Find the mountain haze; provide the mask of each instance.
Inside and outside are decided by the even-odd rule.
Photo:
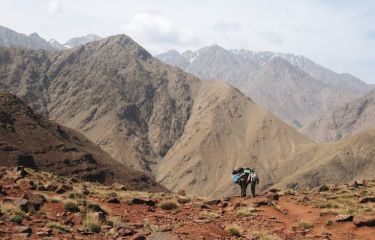
[[[218,79],[223,80],[236,87],[253,100],[295,128],[301,128],[333,108],[364,94],[370,88],[367,84],[347,74],[338,74],[325,68],[302,56],[287,54],[267,52],[257,52],[239,49],[235,50],[227,50],[216,45],[205,47],[194,52],[190,51],[181,54],[174,50],[157,56],[165,63],[173,65],[204,79]]]

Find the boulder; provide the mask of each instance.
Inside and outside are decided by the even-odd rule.
[[[330,190],[328,189],[330,188],[326,185],[321,185],[319,188],[319,192],[322,192]]]
[[[58,187],[60,188],[56,189],[55,193],[59,194],[63,194],[63,193],[67,192],[67,189],[66,189],[62,187]]]
[[[107,203],[115,204],[119,204],[120,202],[120,200],[118,198],[114,197],[110,198],[107,200]]]
[[[268,192],[266,196],[268,198],[266,199],[273,200],[277,200],[275,201],[279,200],[279,194],[275,192]]]
[[[14,230],[15,233],[26,233],[31,234],[32,232],[32,231],[31,227],[27,226],[17,226],[19,227],[15,227]]]
[[[335,221],[338,222],[342,222],[351,221],[353,220],[353,216],[351,215],[345,215],[339,214],[341,215],[336,216]]]
[[[55,184],[53,183],[49,183],[45,186],[46,190],[46,191],[55,192],[58,188],[59,187]]]
[[[27,206],[27,210],[30,211],[36,211],[40,210],[42,206],[43,206],[46,201],[47,203],[47,201],[43,195],[35,194],[34,194],[30,192],[26,192],[25,194],[24,192],[23,198],[28,200]]]
[[[20,209],[23,211],[27,211],[28,209],[28,200],[26,199],[21,198],[7,197],[8,198],[4,198],[2,202],[4,203],[2,204],[11,204]]]
[[[119,228],[117,231],[117,233],[119,237],[125,237],[134,235],[134,230],[127,228],[121,227],[123,228]]]
[[[356,216],[355,218],[354,216],[353,223],[358,227],[366,226],[371,227],[375,227],[375,216],[365,216],[367,217],[361,216]]]
[[[133,204],[137,204],[151,206],[155,206],[156,204],[156,202],[152,200],[146,200],[139,198],[133,198],[132,201]]]
[[[359,200],[359,203],[362,203],[375,202],[375,197],[371,196],[372,197],[364,197]]]
[[[217,199],[213,199],[213,200],[206,201],[205,204],[213,206],[213,205],[217,205],[221,203],[221,200]]]

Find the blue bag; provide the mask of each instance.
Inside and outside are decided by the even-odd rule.
[[[240,179],[240,175],[238,174],[234,174],[236,175],[232,175],[232,182],[234,183],[238,183]]]

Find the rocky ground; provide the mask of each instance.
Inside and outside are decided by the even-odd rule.
[[[117,184],[110,186],[79,182],[75,179],[58,177],[45,172],[36,172],[30,169],[16,168],[0,168],[0,239],[7,239],[170,239],[318,239],[374,239],[375,229],[375,179],[362,181],[340,186],[329,185],[314,189],[303,190],[298,192],[273,189],[254,198],[227,197],[222,199],[210,199],[188,196],[183,193],[157,193],[128,191],[124,186]]]

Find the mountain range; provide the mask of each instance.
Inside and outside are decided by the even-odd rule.
[[[102,38],[94,34],[89,34],[85,36],[73,38],[69,40],[63,44],[60,43],[54,39],[47,41],[39,36],[36,32],[29,35],[19,33],[13,30],[3,26],[0,26],[0,46],[7,47],[20,47],[24,48],[37,50],[56,51],[62,50],[83,45],[89,42],[96,41],[102,39]]]
[[[261,178],[259,191],[274,185],[290,187],[313,187],[325,183],[341,183],[364,176],[372,176],[374,163],[373,129],[331,144],[316,144],[235,88],[222,81],[204,81],[178,68],[161,62],[126,35],[117,35],[76,47],[59,51],[53,51],[0,47],[0,90],[17,95],[37,113],[67,127],[78,131],[120,163],[124,165],[154,175],[157,181],[173,191],[184,190],[189,194],[204,196],[222,196],[238,192],[237,186],[231,183],[230,177],[233,169],[242,166],[254,167]],[[338,91],[346,94],[349,90],[353,97],[364,92],[360,83],[334,84],[330,87],[281,57],[274,57],[259,67],[249,61],[237,61],[236,54],[216,46],[218,56],[227,55],[223,67],[230,67],[230,61],[235,61],[242,76],[251,66],[257,75],[266,79],[273,77],[273,82],[263,83],[270,87],[274,84],[279,87],[274,95],[280,94],[287,99],[294,99],[301,108],[312,103],[310,111],[323,111],[323,102],[317,108],[313,102],[322,101],[313,95]],[[259,80],[256,86],[262,91],[271,95]],[[327,95],[326,99],[340,99],[338,95]],[[293,91],[279,82],[288,82]],[[306,92],[306,96],[298,92],[299,88]],[[307,89],[304,84],[309,84],[313,89]],[[223,76],[229,73],[222,70]]]
[[[36,111],[61,124],[79,131],[107,152],[118,161],[128,166],[153,174],[159,182],[174,191],[185,189],[189,194],[216,196],[237,192],[236,187],[230,181],[230,173],[235,167],[249,165],[254,167],[262,178],[259,188],[264,189],[289,177],[284,168],[295,162],[300,151],[306,151],[310,154],[320,147],[256,104],[236,89],[220,81],[203,81],[177,68],[162,63],[127,36],[118,35],[71,49],[55,52],[51,52],[12,48],[0,48],[0,89],[16,94]],[[316,179],[306,179],[304,185],[313,186],[317,184]],[[297,173],[306,164],[311,163],[308,157],[305,164],[295,164]],[[324,179],[338,181],[328,172],[324,172]],[[329,163],[337,158],[323,160]],[[336,169],[342,175],[344,169]],[[350,175],[353,179],[359,175]]]
[[[317,64],[305,57],[298,55],[268,52],[258,52],[240,49],[228,50],[216,45],[193,51],[187,51],[181,54],[174,50],[169,51],[156,57],[168,64],[174,65],[203,79],[214,79],[223,80],[236,87],[255,102],[297,129],[307,125],[320,116],[340,105],[361,96],[372,88],[365,83],[349,74],[338,74]]]

